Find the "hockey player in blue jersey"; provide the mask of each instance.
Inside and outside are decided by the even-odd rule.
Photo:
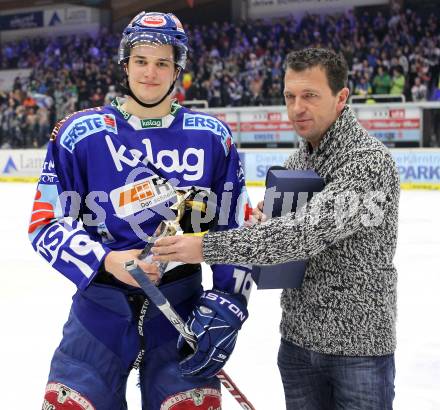
[[[42,409],[83,409],[116,410],[127,408],[125,396],[127,378],[132,368],[139,368],[143,410],[221,409],[220,385],[216,375],[232,353],[238,331],[247,315],[246,305],[251,286],[251,278],[247,267],[223,265],[212,266],[213,288],[206,298],[201,287],[201,265],[169,264],[159,287],[198,338],[196,353],[189,352],[173,327],[148,300],[124,267],[124,262],[138,256],[161,221],[175,217],[171,208],[176,200],[176,191],[201,192],[215,204],[213,218],[200,214],[201,225],[187,224],[184,230],[229,229],[240,224],[248,199],[238,154],[232,142],[230,129],[215,117],[189,110],[176,104],[171,97],[175,82],[187,61],[187,37],[179,20],[171,14],[141,12],[124,30],[119,51],[119,62],[124,73],[127,98],[115,100],[111,105],[77,112],[60,121],[53,131],[37,189],[29,229],[33,248],[56,269],[77,285],[69,317],[64,327],[62,340],[53,357]],[[138,264],[153,280],[158,280],[158,266],[143,261]],[[227,307],[235,305],[234,313]]]

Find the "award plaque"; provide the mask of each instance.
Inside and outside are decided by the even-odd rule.
[[[269,218],[274,217],[278,217],[290,212],[295,212],[299,207],[304,206],[307,201],[310,200],[314,193],[322,191],[324,187],[324,180],[312,170],[288,170],[282,167],[277,167],[269,170],[266,179],[266,191],[264,199],[264,207],[263,211]],[[298,260],[272,265],[253,265],[252,276],[256,284],[258,289],[274,289],[301,288],[307,265],[307,260]]]

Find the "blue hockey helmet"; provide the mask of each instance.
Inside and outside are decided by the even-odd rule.
[[[187,48],[188,39],[181,23],[177,17],[171,13],[149,12],[142,11],[132,19],[123,32],[119,48],[118,61],[120,65],[127,60],[130,55],[130,50],[135,47],[143,44],[147,44],[151,46],[169,45],[173,46],[175,57],[175,64],[182,70],[186,67],[188,47]]]

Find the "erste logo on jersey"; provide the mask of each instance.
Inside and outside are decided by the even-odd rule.
[[[166,25],[167,23],[165,17],[161,15],[157,14],[147,14],[142,17],[142,18],[140,22],[140,25],[147,27],[161,27]]]
[[[126,185],[115,189],[110,194],[110,199],[117,215],[122,218],[134,214],[147,208],[151,208],[159,204],[170,200],[176,196],[174,188],[163,179],[157,176],[152,176]]]
[[[222,122],[215,118],[207,115],[197,114],[193,114],[185,113],[183,121],[183,129],[198,130],[205,130],[210,131],[217,135],[221,137],[221,141],[226,155],[228,155],[232,144],[232,139],[230,134],[228,130]]]
[[[117,135],[117,129],[115,116],[111,114],[92,114],[75,119],[62,133],[60,142],[62,146],[66,148],[69,152],[73,152],[76,144],[83,139],[92,134],[105,130]]]
[[[101,111],[103,107],[92,107],[94,108],[89,108],[74,112],[68,115],[57,123],[53,129],[50,138],[52,141],[56,140],[58,133],[60,129],[64,124],[66,122],[73,116],[79,113],[94,111]]]

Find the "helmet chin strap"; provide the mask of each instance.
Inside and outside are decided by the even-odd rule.
[[[171,85],[167,93],[158,101],[154,103],[150,103],[150,104],[142,102],[133,92],[131,89],[127,78],[127,82],[126,88],[125,86],[128,95],[132,98],[140,105],[145,108],[152,108],[157,106],[160,104],[170,95],[174,88],[174,86],[180,73],[180,68],[178,68],[178,71],[175,79]]]
[[[166,97],[170,95],[174,88],[174,85],[176,81],[174,81],[170,87],[167,93],[158,101],[157,102],[148,104],[149,103],[145,103],[138,99],[132,91],[129,85],[127,85],[127,87],[128,95],[132,98],[140,105],[143,107],[147,108],[151,108],[155,107],[164,101]]]

